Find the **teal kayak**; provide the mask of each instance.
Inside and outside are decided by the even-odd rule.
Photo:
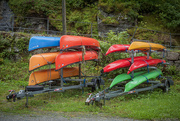
[[[128,73],[125,73],[121,74],[115,77],[110,86],[110,89],[117,84],[123,81],[129,80],[132,79],[131,75],[127,74]],[[142,74],[146,72],[147,71],[142,71],[134,73],[134,77],[135,77]]]
[[[125,85],[125,89],[124,92],[130,91],[132,89],[142,83],[149,80],[150,79],[155,79],[157,76],[162,75],[162,71],[158,69],[156,70],[154,70],[148,73],[146,73],[142,75],[136,77],[132,79],[133,80],[129,82]]]

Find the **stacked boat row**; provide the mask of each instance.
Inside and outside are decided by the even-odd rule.
[[[98,58],[98,52],[100,48],[100,45],[98,41],[94,39],[85,37],[77,36],[65,35],[61,37],[48,37],[36,36],[31,38],[29,44],[29,51],[33,51],[37,49],[48,48],[52,48],[56,47],[61,49],[57,52],[54,52],[42,53],[34,55],[30,58],[29,63],[29,72],[33,71],[31,74],[30,73],[29,81],[29,85],[35,85],[46,82],[51,80],[60,79],[61,77],[60,73],[59,73],[62,68],[63,72],[63,77],[66,77],[79,76],[79,71],[80,71],[78,67],[66,67],[69,65],[80,62],[90,60],[97,60]],[[42,70],[36,71],[34,71],[38,68],[47,65],[55,64],[55,68],[51,68]]]
[[[106,53],[106,55],[107,55],[114,52],[128,52],[132,53],[132,57],[130,58],[126,58],[115,61],[111,63],[104,67],[103,72],[105,73],[110,72],[117,69],[121,68],[125,68],[129,67],[128,72],[119,75],[114,78],[109,88],[111,89],[113,87],[121,82],[129,80],[129,81],[125,86],[124,92],[128,92],[129,91],[140,84],[150,79],[154,79],[159,76],[162,75],[162,71],[158,69],[150,71],[149,70],[149,66],[155,66],[158,64],[166,64],[166,61],[161,59],[153,59],[149,54],[150,51],[154,50],[158,51],[165,50],[165,47],[159,44],[143,42],[139,41],[135,41],[130,45],[125,45],[121,44],[113,45],[110,47]],[[140,51],[147,54],[146,56],[138,56],[134,57],[134,52],[136,51]],[[139,71],[133,72],[137,69],[142,68],[146,66],[148,71]]]

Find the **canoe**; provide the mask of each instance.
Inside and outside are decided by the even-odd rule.
[[[109,64],[103,68],[103,72],[109,72],[115,70],[119,68],[123,68],[128,67],[131,65],[131,58],[124,58],[126,59],[121,59],[113,62]],[[134,61],[140,60],[144,60],[147,59],[147,56],[136,56],[138,57],[134,57]],[[149,58],[151,58],[150,56]]]
[[[165,47],[159,44],[151,43],[136,41],[134,43],[133,41],[129,48],[129,50],[140,50],[144,51],[151,50],[162,50],[167,49]]]
[[[162,75],[162,71],[158,69],[159,70],[154,70],[148,73],[144,74],[143,74],[132,79],[133,80],[129,82],[125,85],[125,89],[124,92],[130,91],[132,89],[142,83],[149,80],[150,79],[155,79],[157,76]]]
[[[60,53],[58,52],[51,52],[49,53],[43,53],[34,55],[30,58],[29,63],[29,71],[31,71],[40,67],[46,65],[50,63],[54,63],[55,61],[56,56]]]
[[[58,54],[58,55],[55,60],[56,71],[57,70],[58,70],[62,68],[71,64],[83,61],[83,52],[81,51],[67,51],[69,52],[65,52]],[[96,51],[86,51],[84,57],[84,61],[90,60],[94,60],[98,59],[98,55]]]
[[[161,59],[147,59],[145,60],[139,60],[134,62],[130,67],[127,73],[128,74],[134,70],[138,69],[139,68],[150,66],[152,66],[162,63],[166,63],[166,61]]]
[[[96,39],[85,37],[77,36],[67,35],[63,35],[60,40],[60,48],[61,50],[73,48],[77,48],[82,46],[86,46],[87,48],[91,48],[97,50],[101,49],[100,48],[100,45],[98,41]]]
[[[127,51],[128,50],[130,45],[128,44],[114,44],[116,45],[112,45],[108,50],[106,53],[106,55],[107,55],[114,52],[118,52]]]
[[[124,73],[122,74],[121,74],[115,77],[111,84],[109,88],[111,89],[112,87],[121,82],[126,81],[132,79],[132,76],[127,74],[128,73]],[[135,77],[144,73],[145,73],[145,71],[142,71],[134,73],[134,77]]]
[[[55,71],[55,68],[51,69],[50,71],[50,69],[40,70],[41,71],[36,71],[30,74],[29,81],[29,85],[35,85],[51,80],[60,79],[60,76],[58,71]],[[70,67],[68,68],[63,68],[63,77],[70,77],[79,75],[79,68],[77,67]]]
[[[42,48],[59,47],[59,42],[60,44],[59,40],[60,42],[60,37],[51,37],[37,36],[33,36],[35,37],[31,37],[29,44],[29,49],[28,50],[30,51]]]

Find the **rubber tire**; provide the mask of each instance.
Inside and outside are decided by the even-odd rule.
[[[25,91],[37,91],[44,90],[44,87],[39,85],[33,85],[31,86],[26,86]]]
[[[164,87],[162,87],[163,92],[167,92],[165,93],[169,92],[170,88],[170,84],[168,80],[162,80],[162,83],[164,83]]]

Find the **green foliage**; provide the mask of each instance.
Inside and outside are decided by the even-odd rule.
[[[116,60],[119,60],[120,59],[129,57],[129,54],[125,53],[113,53],[106,56],[105,55],[105,54],[109,48],[110,47],[115,44],[127,44],[131,43],[129,41],[129,33],[128,35],[127,31],[121,32],[117,34],[113,33],[115,32],[110,31],[107,35],[107,39],[106,37],[104,41],[99,41],[100,43],[101,51],[102,49],[101,56],[101,62],[98,64],[102,67],[104,67],[108,64]],[[112,78],[113,78],[120,73],[124,72],[125,71],[120,69],[119,71],[117,68],[117,70],[110,72],[107,76],[107,77]]]
[[[116,15],[116,17],[112,17],[106,18],[106,16],[103,17],[102,15],[98,16],[104,21],[106,25],[107,23],[110,24],[118,24],[118,21],[117,21],[119,17],[123,20],[124,19],[127,17],[128,21],[133,22],[134,22],[134,21],[138,16],[139,15],[138,11],[140,8],[139,4],[137,4],[139,3],[135,1],[131,1],[117,0],[100,0],[98,5],[100,8],[101,9],[107,13],[112,13]]]
[[[26,54],[28,49],[29,39],[29,38],[22,37],[22,38],[17,39],[15,45],[19,50],[19,53],[24,54]]]
[[[141,7],[140,8],[139,13],[143,15],[144,14],[156,14],[161,21],[163,22],[164,26],[165,26],[170,29],[174,29],[175,31],[175,27],[177,30],[180,25],[180,1],[178,0],[168,0],[164,1],[160,0],[150,0],[152,1],[146,0],[138,0],[138,4],[139,3]]]
[[[28,49],[29,37],[25,37],[25,35],[23,35],[23,36],[19,34],[20,35],[15,36],[17,35],[14,35],[12,36],[7,33],[3,36],[4,35],[0,35],[0,58],[10,58],[8,59],[12,58],[18,53],[22,55],[24,55],[28,53]]]

